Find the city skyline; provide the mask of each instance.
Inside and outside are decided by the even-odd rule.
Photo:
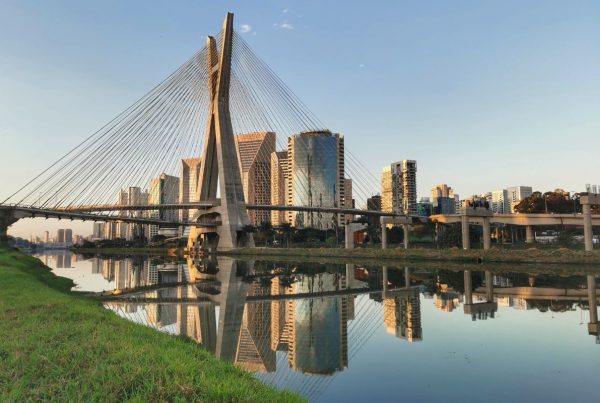
[[[482,192],[506,187],[514,185],[533,185],[533,190],[548,190],[561,187],[567,190],[573,190],[580,191],[584,190],[582,184],[574,184],[574,186],[565,186],[561,181],[559,175],[547,174],[541,175],[534,169],[525,170],[520,172],[518,181],[511,179],[508,183],[498,184],[502,180],[502,176],[506,174],[506,170],[502,170],[498,169],[487,172],[487,176],[493,179],[487,179],[487,185],[477,184],[476,177],[486,170],[474,169],[466,174],[461,174],[458,179],[453,179],[454,175],[454,167],[459,166],[462,161],[459,161],[455,158],[449,158],[451,153],[449,151],[447,156],[443,159],[438,158],[440,165],[444,166],[444,173],[442,177],[437,169],[431,169],[427,162],[431,153],[435,154],[435,150],[432,150],[423,144],[420,148],[429,150],[424,157],[422,152],[417,153],[411,152],[411,148],[415,147],[419,142],[405,141],[413,137],[408,133],[406,133],[407,137],[403,139],[403,135],[397,136],[393,139],[392,145],[402,145],[403,148],[401,157],[396,151],[392,151],[396,154],[388,157],[387,153],[392,152],[386,150],[396,148],[394,147],[380,147],[378,143],[381,141],[382,146],[386,141],[386,132],[395,131],[395,127],[391,127],[381,132],[380,136],[377,137],[378,142],[373,145],[378,149],[378,159],[375,160],[375,169],[372,168],[373,162],[369,159],[368,155],[373,147],[362,147],[360,148],[352,147],[352,143],[364,136],[359,133],[357,135],[355,128],[367,122],[370,118],[367,113],[359,122],[355,119],[350,119],[345,123],[336,125],[332,124],[328,116],[323,113],[321,108],[309,101],[312,95],[302,93],[305,91],[299,91],[300,98],[306,99],[312,110],[316,111],[323,119],[334,131],[342,133],[346,139],[347,144],[347,148],[357,154],[357,150],[360,150],[359,158],[364,159],[364,163],[369,171],[376,174],[383,164],[396,160],[400,157],[403,158],[410,158],[419,161],[419,165],[418,196],[422,196],[427,194],[427,190],[435,183],[444,182],[451,183],[457,190],[461,194],[478,194]],[[268,43],[272,40],[275,45],[283,38],[273,38],[273,35],[265,35],[268,33],[263,31],[265,34],[261,40],[261,32],[258,28],[258,25],[254,24],[254,28],[242,28],[242,26],[251,25],[244,22],[245,18],[257,18],[256,16],[250,17],[252,14],[242,8],[238,13],[239,21],[236,25],[236,29],[243,35],[247,35],[246,38],[261,54],[264,53],[264,57],[270,62],[272,57],[276,57],[279,51],[286,53],[286,50],[280,48],[261,50],[261,41]],[[28,163],[26,166],[12,165],[8,167],[1,167],[4,171],[11,172],[11,169],[19,169],[20,172],[25,172],[29,169],[34,167],[37,163],[41,161],[41,158],[37,158],[33,161]],[[287,29],[280,27],[271,27],[277,29],[284,31],[290,31],[285,33],[296,35],[287,38],[288,40],[301,41],[303,38],[300,31],[300,27],[296,25],[296,29]],[[296,81],[299,77],[295,75],[286,76],[286,68],[281,69],[277,67],[276,61],[274,68],[279,71],[292,88],[297,89]],[[543,180],[547,180],[551,177],[552,183],[547,186],[537,185],[535,180],[527,180],[525,175],[538,175],[535,177]],[[447,142],[441,141],[439,144],[449,150],[454,146],[461,141],[460,138],[450,136],[452,141]],[[16,5],[7,5],[11,10],[22,16],[27,15],[27,7],[20,8]],[[54,161],[61,154],[49,154],[53,147],[49,147],[49,153],[41,155],[44,157],[48,156],[48,160],[43,162],[46,166],[48,162]],[[20,225],[27,226],[33,220],[27,220],[22,224],[17,222],[11,232],[20,232]],[[11,191],[16,188],[10,189],[11,182],[15,179],[10,174],[6,186],[0,192],[3,196],[7,188]],[[72,139],[71,145],[84,137],[89,131],[84,134],[75,135]],[[90,12],[89,8],[80,10],[76,8],[70,12],[77,13],[81,13]],[[502,156],[498,156],[498,158],[508,160],[518,157],[510,154],[506,157]],[[63,136],[59,136],[54,139],[57,146],[63,140]],[[328,75],[329,67],[323,67],[323,71],[321,75]],[[594,178],[586,178],[581,182],[594,182]],[[335,26],[330,30],[330,34],[336,36]],[[434,181],[431,181],[427,178],[432,175],[437,175]],[[59,6],[55,11],[56,13],[65,12]],[[411,8],[404,11],[409,14],[416,11]],[[582,152],[587,152],[594,147],[589,147],[582,150]],[[543,145],[536,145],[536,150],[543,149]],[[372,194],[378,193],[380,189],[372,189]],[[212,27],[213,23],[206,22],[206,27]],[[360,103],[362,98],[355,98],[356,103]],[[14,118],[10,119],[6,119],[7,123],[13,122]],[[9,138],[9,146],[14,141],[12,138]],[[16,155],[19,155],[19,146],[16,145],[17,151]],[[366,70],[368,66],[363,66],[360,70]],[[27,231],[18,235],[23,235],[28,236]],[[498,148],[498,144],[493,144],[494,149]],[[29,42],[25,41],[25,51]],[[344,109],[339,104],[335,108]],[[555,11],[556,6],[547,12]],[[393,106],[395,102],[390,102],[389,106]],[[10,162],[10,159],[14,156],[10,156],[6,161]],[[529,154],[527,153],[520,153],[520,156]],[[486,148],[487,144],[484,144],[482,150]],[[44,24],[41,24],[40,29],[43,29]],[[43,136],[37,136],[43,141]],[[593,164],[593,160],[588,160],[588,162]],[[8,67],[15,66],[9,63]],[[461,185],[466,179],[468,182]],[[540,21],[536,20],[536,22],[542,25]],[[18,65],[19,60],[14,60]],[[408,151],[403,151],[405,146]],[[495,182],[495,185],[490,184],[490,182]],[[281,9],[281,14],[290,14],[284,13]],[[124,14],[128,11],[123,9]],[[4,132],[5,127],[0,129]],[[530,141],[529,137],[533,137],[533,135],[526,138]],[[572,13],[577,14],[573,9]],[[380,26],[376,29],[383,29]],[[10,56],[15,55],[9,52]],[[15,28],[11,24],[9,27]],[[495,27],[500,29],[505,27]],[[509,140],[505,136],[504,140]],[[475,159],[470,162],[475,163]],[[146,68],[143,72],[147,73]],[[35,141],[33,146],[38,143]],[[424,17],[433,17],[427,15]],[[21,97],[24,94],[19,93]],[[6,111],[10,111],[9,107]],[[355,133],[354,137],[351,133]],[[527,158],[531,158],[530,154]],[[553,168],[549,167],[546,170]],[[588,170],[593,172],[593,169]],[[303,63],[297,62],[301,65]],[[72,115],[65,115],[69,117]],[[388,116],[393,117],[393,115]]]

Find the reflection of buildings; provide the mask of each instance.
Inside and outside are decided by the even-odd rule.
[[[256,302],[245,305],[237,352],[235,363],[252,372],[271,372],[275,370],[276,365],[275,356],[275,352],[272,348],[271,335],[271,302]],[[260,282],[256,282],[249,286],[248,296],[270,295],[271,289],[269,284],[263,286]]]
[[[389,298],[385,298],[383,302],[384,308],[384,321],[387,332],[397,337],[405,339],[410,342],[422,340],[421,313],[419,294],[418,289],[413,289],[405,295]]]
[[[342,369],[348,365],[347,327],[347,298],[340,297],[332,298],[318,298],[294,300],[287,301],[291,314],[290,320],[292,324],[289,339],[289,358],[290,366],[295,370],[318,374],[331,374]],[[345,288],[345,277],[329,273],[319,273],[312,277],[302,276],[292,287],[293,293],[308,293],[324,291],[332,291]]]
[[[446,312],[451,312],[459,306],[463,299],[461,294],[451,290],[443,291],[433,296],[434,305],[440,310]]]

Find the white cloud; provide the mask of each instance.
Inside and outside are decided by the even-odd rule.
[[[240,27],[240,32],[243,33],[248,33],[252,31],[252,27],[248,24],[242,24]]]
[[[294,28],[294,26],[286,21],[282,22],[284,23],[275,23],[272,25],[276,28],[280,29],[293,30]]]
[[[365,67],[365,64],[359,64],[359,68],[362,69]]]
[[[286,8],[282,10],[283,13],[286,14],[284,13],[288,13],[291,11],[287,8]]]

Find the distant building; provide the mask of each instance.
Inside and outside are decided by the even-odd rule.
[[[429,198],[421,198],[419,202],[417,204],[417,215],[420,217],[429,217],[432,213],[433,209],[433,205],[430,200]]]
[[[286,205],[286,184],[288,179],[287,172],[287,151],[282,151],[278,152],[271,152],[271,205]],[[273,210],[271,213],[271,222],[273,226],[277,226],[286,222],[286,212]]]
[[[460,201],[458,195],[454,193],[453,189],[445,184],[440,184],[431,189],[432,214],[453,214],[457,213],[460,209]]]
[[[105,223],[104,223],[97,222],[93,224],[92,240],[99,240],[104,238],[104,231]]]
[[[179,203],[184,204],[198,202],[198,187],[201,165],[201,158],[181,159],[179,182]],[[182,222],[190,221],[198,211],[197,209],[188,210],[183,209],[179,211],[179,217]],[[183,228],[181,235],[183,235]]]
[[[382,211],[391,211],[407,215],[417,215],[416,178],[416,161],[412,160],[403,160],[394,163],[389,166],[384,167],[381,174],[381,183]]]
[[[235,139],[240,167],[240,174],[242,182],[245,200],[247,204],[267,205],[271,203],[271,155],[275,150],[276,135],[272,132],[254,132],[237,135]],[[248,213],[251,225],[258,225],[271,219],[269,211],[249,210]]]
[[[57,243],[61,243],[59,244],[65,243],[65,231],[64,229],[60,229],[57,231],[56,242]]]
[[[44,231],[44,236],[43,240],[46,244],[50,243],[50,240],[49,231]]]
[[[508,201],[510,209],[510,213],[515,213],[515,206],[522,200],[531,196],[533,192],[532,187],[528,186],[513,186],[515,187],[510,187],[506,189],[508,198]]]
[[[179,197],[179,179],[180,178],[163,173],[157,178],[155,178],[150,181],[149,192],[149,198],[148,203],[153,205],[168,204],[174,204],[178,203]],[[165,221],[178,221],[179,215],[177,210],[170,210],[163,209],[151,211],[150,216],[152,218],[159,219]],[[152,239],[154,236],[158,235],[159,229],[157,225],[149,225],[147,235],[148,239]]]
[[[382,205],[382,200],[381,195],[377,194],[367,199],[366,205],[366,209],[372,211],[381,211]],[[374,216],[368,215],[370,216],[366,216],[368,222],[371,226],[378,227],[380,224],[380,219],[378,216]]]
[[[508,192],[505,188],[504,190],[497,190],[492,192],[491,209],[495,213],[502,214],[506,213],[510,213],[510,207],[508,201]]]
[[[64,232],[64,242],[67,244],[73,244],[73,234],[72,229],[65,229]]]
[[[287,166],[289,178],[286,188],[287,204],[296,206],[337,207],[345,206],[344,145],[344,140],[343,136],[326,131],[301,132],[288,138],[288,149]],[[289,211],[287,215],[287,222],[296,227],[309,227],[321,229],[329,229],[339,226],[343,220],[343,216],[332,213],[310,212],[295,212]]]

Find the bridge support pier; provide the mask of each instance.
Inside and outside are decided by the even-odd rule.
[[[580,203],[582,207],[584,230],[584,235],[585,251],[593,251],[593,231],[591,211],[591,205],[600,205],[600,194],[590,193],[583,193],[580,197]]]
[[[6,209],[7,210],[0,210],[0,244],[7,243],[8,239],[8,230],[9,226],[13,224],[19,219],[15,217],[14,211]]]
[[[593,232],[591,212],[591,205],[585,203],[582,207],[583,214],[584,228],[584,237],[585,251],[593,251]]]
[[[528,244],[530,244],[534,243],[535,239],[534,235],[533,226],[531,225],[527,225],[526,228],[526,241],[524,241]]]
[[[490,222],[490,218],[488,217],[484,217],[483,220],[483,249],[485,250],[489,250],[491,246],[491,239]]]
[[[466,215],[462,215],[461,218],[461,224],[462,242],[462,246],[464,250],[469,250],[470,248],[470,244],[469,223],[469,217]]]
[[[410,226],[412,223],[412,218],[405,216],[401,216],[397,217],[381,217],[380,219],[382,234],[382,249],[387,249],[387,239],[386,226],[390,224],[393,225],[402,225],[403,229],[404,238],[403,243],[404,248],[408,249],[409,244],[408,240],[409,236]]]
[[[358,223],[349,223],[345,225],[345,248],[348,249],[352,249],[355,247],[354,240],[354,234],[355,232],[366,228],[367,226],[366,224]]]

